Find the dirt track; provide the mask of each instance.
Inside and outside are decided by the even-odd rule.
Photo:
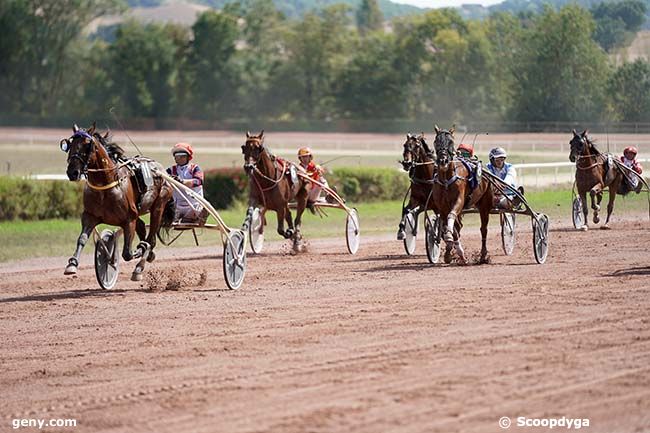
[[[507,415],[514,421],[510,431],[549,431],[545,428],[516,429],[515,418],[590,418],[589,432],[650,432],[650,232],[646,221],[614,224],[614,230],[579,233],[554,226],[547,265],[534,265],[529,231],[522,222],[515,256],[502,256],[494,225],[490,233],[491,265],[429,267],[419,245],[419,256],[405,257],[400,244],[392,239],[365,239],[357,256],[346,255],[344,239],[311,242],[309,253],[295,257],[287,256],[285,245],[274,245],[260,257],[250,257],[244,289],[226,292],[219,261],[210,250],[161,250],[158,262],[147,269],[164,283],[168,271],[187,266],[198,273],[207,270],[207,281],[201,286],[197,276],[184,280],[179,290],[148,290],[147,285],[126,281],[133,265],[124,266],[118,289],[107,291],[97,289],[89,259],[85,257],[78,279],[62,276],[65,257],[0,265],[0,337],[2,341],[0,387],[0,431],[10,431],[12,418],[75,418],[79,426],[56,431],[93,432],[467,432],[499,432],[498,419]],[[478,251],[477,229],[466,230],[467,251]]]

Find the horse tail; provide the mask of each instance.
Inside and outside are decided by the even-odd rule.
[[[166,204],[163,212],[162,221],[159,230],[163,228],[170,228],[174,220],[175,214],[176,209],[175,204],[173,197],[170,197]]]

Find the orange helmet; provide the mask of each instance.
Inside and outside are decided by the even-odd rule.
[[[458,147],[458,149],[457,150],[462,152],[463,151],[469,154],[471,156],[470,157],[474,155],[474,149],[472,145],[471,144],[461,143]]]
[[[625,148],[623,153],[626,154],[629,152],[629,153],[633,153],[636,156],[638,153],[638,151],[636,147],[632,146],[629,146]]]
[[[176,155],[177,153],[186,154],[188,155],[190,161],[193,157],[193,150],[191,144],[181,142],[174,145],[171,151],[172,155]]]
[[[312,155],[312,151],[311,148],[307,147],[303,147],[298,150],[298,157],[306,156],[310,156]]]

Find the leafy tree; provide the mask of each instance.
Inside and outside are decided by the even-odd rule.
[[[312,13],[306,14],[303,20],[293,25],[287,39],[287,49],[288,59],[279,76],[292,78],[291,80],[277,83],[278,89],[282,89],[287,95],[292,95],[294,103],[289,109],[293,114],[308,118],[323,118],[331,115],[334,111],[333,88],[334,80],[344,64],[350,48],[352,36],[348,28],[349,24],[348,9],[345,5],[338,5],[327,8],[318,14]]]
[[[131,21],[122,25],[116,33],[116,41],[109,49],[110,54],[112,91],[117,103],[126,108],[126,112],[131,115],[152,117],[158,120],[165,118],[171,111],[174,100],[174,86],[178,73],[177,52],[182,49],[177,36],[178,28],[172,25],[142,24]]]
[[[549,121],[553,120],[572,121],[598,118],[603,110],[604,95],[603,91],[608,72],[607,58],[602,50],[591,38],[595,23],[588,11],[576,6],[567,6],[556,12],[549,8],[541,15],[536,18],[533,26],[525,31],[519,62],[513,69],[514,79],[512,118],[522,121]]]
[[[611,51],[612,48],[624,45],[626,41],[631,40],[633,34],[639,30],[646,19],[647,5],[639,0],[625,0],[620,2],[606,2],[598,4],[591,10],[597,25],[594,38],[606,51]]]
[[[610,99],[615,119],[627,122],[641,122],[646,121],[650,115],[650,64],[643,60],[639,59],[632,63],[626,63],[619,67],[610,78],[607,85],[607,92]]]
[[[6,96],[14,110],[28,112],[40,115],[65,107],[66,102],[63,96],[64,80],[75,80],[75,74],[70,72],[83,61],[70,50],[73,43],[79,39],[86,26],[94,19],[108,13],[119,11],[124,4],[119,0],[4,0],[0,8],[0,46],[3,62],[0,81],[4,88],[9,90]]]
[[[350,61],[343,69],[337,81],[336,99],[338,108],[345,117],[374,119],[389,118],[404,118],[407,113],[408,104],[407,84],[404,80],[399,68],[396,42],[394,36],[381,34],[374,34],[370,37],[363,40]]]
[[[381,30],[384,20],[383,15],[379,7],[377,0],[362,0],[356,13],[356,20],[358,29],[361,34],[364,34],[370,31]]]
[[[236,17],[214,11],[207,11],[201,14],[193,26],[194,39],[191,46],[190,57],[188,68],[193,74],[192,80],[194,93],[194,99],[200,109],[199,112],[208,117],[225,113],[233,101],[236,90],[236,75],[230,62],[235,52],[235,45],[238,35],[238,31]]]

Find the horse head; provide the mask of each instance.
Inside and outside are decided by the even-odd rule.
[[[72,129],[74,134],[68,139],[63,139],[60,143],[61,150],[68,153],[66,173],[70,181],[76,181],[80,180],[81,176],[87,174],[88,167],[97,165],[96,144],[94,136],[96,128],[95,121],[90,128],[86,129],[80,128],[75,124]]]
[[[402,166],[405,171],[409,171],[413,165],[416,160],[417,148],[421,146],[415,135],[410,133],[406,133],[406,140],[403,145],[403,158],[401,162]]]
[[[579,134],[573,128],[572,132],[573,136],[569,143],[570,145],[570,153],[569,158],[571,162],[575,162],[578,157],[582,155],[587,153],[590,148],[592,148],[592,144],[588,137],[588,131],[586,130]]]
[[[264,146],[264,129],[258,135],[250,134],[250,132],[246,132],[246,139],[245,144],[241,146],[245,161],[244,168],[247,174],[251,174],[259,161],[261,155],[265,149]]]
[[[439,166],[443,166],[448,164],[452,160],[455,153],[454,140],[453,135],[455,131],[454,127],[448,130],[440,129],[437,125],[434,127],[436,134],[434,144],[435,152],[437,156],[436,161]]]

